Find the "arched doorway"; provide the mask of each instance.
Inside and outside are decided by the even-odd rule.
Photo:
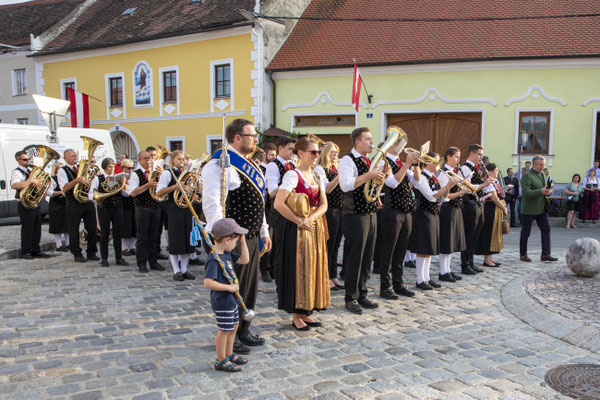
[[[115,152],[115,160],[119,160],[120,154],[125,153],[129,159],[137,160],[137,155],[139,151],[139,147],[137,141],[131,132],[125,128],[121,127],[116,127],[111,130],[111,137],[113,144]]]

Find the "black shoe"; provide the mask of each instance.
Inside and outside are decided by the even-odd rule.
[[[200,259],[198,256],[197,258],[189,260],[189,265],[196,265],[200,266],[204,264]]]
[[[134,249],[130,249],[129,251],[129,255],[134,256],[136,255],[136,250]]]
[[[173,279],[177,281],[184,281],[185,279],[181,273],[182,272],[178,272],[173,275]]]
[[[247,335],[249,336],[244,337],[240,337],[239,340],[246,345],[251,346],[259,346],[264,345],[265,341],[265,339],[256,335],[252,334]]]
[[[373,269],[372,273],[378,275],[381,273],[379,268],[373,268]]]
[[[87,256],[87,260],[90,261],[99,261],[100,259],[97,255],[93,254],[91,254]]]
[[[101,267],[109,267],[109,263],[108,260],[104,259],[101,262]]]
[[[472,271],[473,269],[476,273],[480,273],[485,271],[484,270],[480,268],[473,265],[471,267]]]
[[[416,293],[408,289],[405,285],[402,285],[394,289],[394,292],[399,295],[407,297],[414,297]]]
[[[355,314],[362,314],[363,312],[363,310],[359,303],[355,300],[348,302],[345,303],[345,308],[351,312]]]
[[[482,265],[488,267],[497,267],[501,264],[497,263],[495,265],[489,264],[488,264],[485,262],[483,262]]]
[[[464,266],[460,268],[462,269],[461,270],[462,274],[467,275],[473,275],[477,274],[477,272],[470,268],[472,267],[468,266]]]
[[[168,256],[161,252],[162,253],[159,253],[157,258],[160,260],[166,260],[170,258]]]
[[[79,255],[75,255],[74,257],[74,261],[83,263],[87,262],[87,259],[85,258],[80,254]]]
[[[129,256],[131,255],[129,250],[123,250],[122,252],[122,256]]]
[[[451,273],[447,273],[445,274],[439,274],[438,278],[439,278],[440,281],[450,282],[452,283],[456,282],[456,280],[452,275]]]
[[[457,281],[462,280],[462,276],[458,274],[453,273],[455,272],[450,272],[450,273],[455,280]]]
[[[526,255],[521,255],[520,258],[521,261],[527,262],[531,262],[532,260]]]
[[[295,330],[300,331],[308,331],[310,328],[308,324],[302,327],[297,327],[294,322],[292,322],[292,326],[293,326]]]
[[[431,279],[428,282],[428,284],[434,288],[441,288],[442,286],[442,285],[435,281]]]
[[[49,254],[42,251],[41,251],[37,253],[33,253],[32,256],[35,258],[49,258],[50,256]]]
[[[391,288],[387,288],[387,289],[380,291],[379,295],[381,298],[393,300],[398,300],[399,298],[399,296],[395,294],[393,290]]]
[[[67,252],[68,250],[67,246],[65,245],[61,245],[60,247],[56,249],[56,251],[63,252]]]
[[[321,322],[317,321],[303,321],[307,326],[312,327],[321,327],[323,324]]]
[[[128,262],[121,258],[122,259],[116,260],[116,264],[119,265],[124,266],[128,266],[129,264]]]
[[[433,290],[433,287],[429,285],[429,283],[424,281],[420,283],[418,283],[417,282],[416,287],[423,290]]]
[[[23,253],[21,256],[22,259],[31,260],[34,258],[31,254],[27,253]]]
[[[414,261],[406,261],[408,262],[404,262],[404,267],[411,268],[416,268],[416,265]]]
[[[558,259],[549,255],[542,255],[540,259],[542,261],[551,261],[549,262],[557,261]]]
[[[144,265],[138,265],[139,272],[142,273],[147,273],[149,272],[148,268]]]
[[[358,301],[359,305],[363,307],[364,308],[371,309],[375,309],[379,307],[379,304],[368,299],[369,298],[363,297],[365,298],[359,298]]]
[[[151,263],[150,268],[151,270],[164,271],[167,269],[157,262],[152,264]]]
[[[342,289],[339,289],[335,284],[332,286],[330,286],[330,291],[339,291]]]
[[[186,272],[182,274],[183,278],[190,280],[195,280],[196,278],[191,272],[187,271]]]
[[[264,282],[268,283],[273,281],[268,272],[269,271],[264,270],[262,271],[261,272],[261,277]]]
[[[235,338],[234,342],[234,346],[233,348],[235,353],[240,354],[248,354],[251,352],[251,348],[240,341],[236,338]]]

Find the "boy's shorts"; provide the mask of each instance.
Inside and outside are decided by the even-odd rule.
[[[237,304],[234,309],[230,310],[213,310],[216,316],[217,326],[219,330],[226,331],[234,331],[234,326],[239,324],[239,313]]]

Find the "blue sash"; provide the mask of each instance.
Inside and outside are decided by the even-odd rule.
[[[240,173],[247,177],[253,185],[259,192],[264,202],[266,193],[265,188],[265,179],[260,169],[253,163],[249,161],[235,150],[227,149],[228,153],[229,153],[231,166],[235,168]],[[211,160],[216,159],[220,159],[221,157],[222,150],[218,150],[212,155]]]

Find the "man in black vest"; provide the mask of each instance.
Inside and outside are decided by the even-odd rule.
[[[463,203],[462,208],[465,234],[466,250],[461,252],[461,270],[463,274],[472,275],[482,272],[484,270],[474,265],[473,254],[484,222],[483,207],[479,200],[483,195],[482,189],[492,183],[491,178],[484,178],[485,172],[481,170],[480,166],[483,156],[483,147],[478,144],[470,144],[467,150],[468,157],[465,163],[460,170],[460,175],[479,189],[476,194],[465,194],[463,197]]]
[[[275,159],[267,165],[265,175],[269,198],[274,201],[285,172],[292,170],[296,167],[291,161],[295,145],[295,139],[288,136],[280,136],[277,142],[277,155]],[[285,218],[272,206],[269,215],[268,223],[273,232],[273,238],[278,238],[273,241],[273,251],[271,252],[270,263],[276,274],[278,266],[274,265],[275,260],[279,260],[279,253],[284,243],[279,239],[283,237],[283,230],[285,223]]]
[[[94,204],[90,201],[79,203],[74,196],[74,189],[77,184],[89,185],[90,181],[83,176],[77,177],[78,171],[77,163],[78,159],[78,155],[73,149],[69,149],[64,152],[63,157],[67,165],[60,169],[57,174],[58,183],[67,200],[66,209],[66,213],[69,224],[69,238],[70,242],[69,247],[72,254],[73,254],[76,262],[97,261],[101,259],[96,255],[97,249],[96,243],[97,239],[97,227],[96,210]],[[79,231],[79,226],[82,219],[87,233],[87,260],[82,255],[82,250],[80,246]]]
[[[262,145],[263,152],[263,159],[260,165],[260,169],[266,177],[266,169],[269,163],[273,161],[277,156],[277,152],[275,144],[271,142],[267,142]],[[261,276],[264,282],[271,282],[274,277],[273,265],[270,261],[271,256],[271,252],[266,252],[260,259],[260,268]],[[267,191],[265,203],[265,215],[269,216],[271,208],[271,199]],[[272,237],[272,227],[270,224],[270,234]],[[266,221],[270,222],[268,217]]]
[[[364,187],[366,182],[372,179],[383,181],[389,171],[382,172],[379,168],[370,169],[371,165],[368,156],[373,146],[373,140],[369,128],[356,128],[352,133],[351,137],[354,147],[350,153],[342,158],[338,166],[340,187],[344,193],[342,228],[345,239],[344,245],[345,297],[346,308],[352,313],[361,314],[364,308],[373,309],[378,307],[377,303],[370,301],[367,297],[367,280],[372,261],[377,230],[376,202],[368,202],[364,194]]]
[[[46,253],[42,252],[40,247],[41,233],[41,214],[39,205],[33,209],[29,209],[25,207],[18,200],[17,209],[21,224],[21,257],[24,259],[33,259],[34,257],[45,258],[50,256]],[[16,190],[15,198],[20,201],[20,192],[31,185],[40,188],[40,180],[29,177],[31,171],[28,166],[29,162],[29,157],[25,151],[20,151],[15,154],[15,158],[19,166],[11,173],[11,188]]]
[[[164,260],[168,259],[166,254],[162,253],[161,242],[163,230],[164,229],[167,242],[168,244],[168,223],[167,202],[163,201],[159,202],[160,210],[160,220],[157,246],[158,246],[158,260]],[[152,160],[156,159],[158,153],[155,147],[151,146],[147,146],[146,150],[151,156]],[[162,173],[163,169],[162,165],[156,165],[155,168],[159,175]],[[152,167],[152,161],[151,164]]]
[[[149,189],[157,187],[157,181],[149,182],[148,178],[150,171],[152,159],[151,155],[146,151],[139,152],[138,160],[139,166],[131,175],[128,184],[129,195],[134,198],[135,208],[136,230],[136,261],[138,266],[139,272],[144,273],[149,272],[146,264],[149,263],[151,270],[163,271],[166,269],[158,262],[160,211],[160,205],[150,196]]]
[[[418,152],[412,153],[407,156],[406,163],[402,163],[398,156],[398,150],[391,148],[387,155],[387,159],[391,167],[391,174],[385,181],[383,201],[383,208],[377,211],[377,239],[375,247],[375,256],[380,275],[380,297],[393,300],[399,299],[398,295],[409,297],[414,296],[414,292],[408,289],[403,283],[403,262],[406,252],[412,228],[412,212],[415,208],[416,204],[410,184],[416,184],[410,168],[417,159]]]
[[[515,228],[516,224],[516,203],[519,196],[519,191],[520,191],[518,178],[514,174],[513,168],[507,168],[507,176],[504,177],[504,184],[506,187],[506,201],[510,208],[510,226]],[[507,185],[513,185],[511,187]]]
[[[246,158],[254,151],[258,140],[254,125],[251,121],[243,119],[235,119],[226,127],[227,150],[232,157],[236,156],[246,164],[240,171],[247,169],[250,172],[240,172],[232,166],[222,170],[218,159],[213,159],[206,164],[202,171],[203,184],[202,204],[207,223],[206,227],[209,232],[214,223],[224,218],[232,218],[242,227],[248,230],[246,239],[250,260],[248,264],[242,265],[235,264],[235,271],[239,281],[239,292],[249,309],[253,309],[256,304],[259,276],[259,245],[258,234],[262,238],[266,251],[271,250],[271,242],[266,221],[264,209],[264,178],[258,166]],[[250,332],[250,322],[244,320],[240,309],[240,322],[234,347],[234,351],[238,353],[249,353],[249,346],[258,346],[264,344],[264,338]],[[225,186],[222,186],[223,173]],[[251,178],[248,173],[252,174],[255,179]],[[221,200],[225,201],[224,207]],[[239,253],[239,249],[234,250]]]

